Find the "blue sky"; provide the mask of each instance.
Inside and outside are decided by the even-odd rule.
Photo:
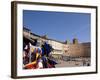
[[[40,35],[46,35],[44,34],[48,35],[49,38],[54,39],[59,41],[63,41],[67,40],[71,42],[72,42],[73,37],[74,38],[76,38],[80,41],[78,42],[90,42],[90,25],[91,27],[90,23],[91,25],[90,21],[91,19],[89,18],[91,18],[89,13],[79,13],[63,12],[58,12],[42,11],[35,11],[27,10],[23,10],[23,24],[26,28],[30,29],[33,33]]]

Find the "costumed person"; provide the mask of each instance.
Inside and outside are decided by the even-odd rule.
[[[27,69],[38,69],[36,68],[40,69],[38,68],[43,68],[42,64],[41,55],[42,53],[41,48],[33,46],[30,47],[31,55],[31,63],[25,65],[24,68]]]
[[[24,43],[24,47],[23,50],[24,48],[23,53],[23,63],[24,65],[29,63],[29,55],[30,47],[29,43],[25,43],[27,44]]]
[[[51,44],[47,44],[46,41],[42,46],[42,56],[43,64],[43,68],[54,68],[55,66],[55,64],[58,64],[53,60],[49,59],[50,52],[53,50],[52,46],[49,45]]]

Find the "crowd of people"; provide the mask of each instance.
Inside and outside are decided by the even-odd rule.
[[[27,41],[24,37],[23,42],[23,69],[35,69],[50,68],[55,68],[55,65],[58,63],[50,58],[51,52],[52,51],[53,51],[52,45],[51,47],[47,42],[42,42],[44,43],[40,46],[37,46],[38,43],[37,40],[34,40],[34,42],[31,42],[31,41],[27,39]]]

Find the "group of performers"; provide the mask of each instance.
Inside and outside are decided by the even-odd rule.
[[[58,63],[50,58],[51,54],[50,55],[51,51],[53,51],[52,45],[51,47],[48,43],[44,42],[41,46],[36,46],[37,42],[37,41],[36,39],[34,43],[32,43],[32,42],[28,40],[24,40],[23,43],[23,68],[26,69],[35,69],[50,68],[55,68],[55,65]]]

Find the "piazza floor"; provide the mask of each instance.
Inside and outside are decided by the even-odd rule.
[[[65,60],[59,60],[59,59],[56,61],[59,63],[54,66],[56,67],[73,67],[86,66],[90,66],[91,65],[91,61],[90,58],[73,58],[75,59]]]

